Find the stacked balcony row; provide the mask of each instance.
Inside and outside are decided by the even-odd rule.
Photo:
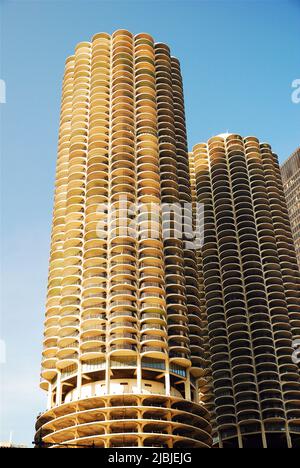
[[[145,396],[126,395],[107,398],[91,398],[76,404],[67,404],[44,415],[37,421],[37,438],[42,430],[44,446],[56,447],[60,445],[71,448],[80,446],[88,448],[93,446],[99,448],[130,447],[192,448],[208,448],[211,443],[211,438],[205,410],[197,405],[189,403],[174,397],[168,398],[157,395]]]

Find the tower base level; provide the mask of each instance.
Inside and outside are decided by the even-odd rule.
[[[156,394],[127,394],[117,395],[112,394],[92,397],[66,403],[52,408],[40,416],[37,421],[35,442],[37,447],[44,448],[112,448],[135,447],[183,448],[209,448],[212,444],[209,425],[207,421],[207,411],[200,405],[175,396],[168,396]]]

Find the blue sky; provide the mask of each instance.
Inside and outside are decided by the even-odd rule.
[[[292,104],[292,81],[300,77],[299,57],[300,31],[300,0],[230,1],[178,1],[172,0],[140,1],[20,1],[0,0],[1,12],[1,67],[0,78],[5,80],[7,87],[7,104],[0,104],[1,118],[1,187],[2,191],[1,286],[1,325],[0,338],[5,340],[7,348],[7,363],[1,366],[0,440],[8,439],[10,430],[14,431],[14,441],[31,444],[35,415],[45,407],[45,398],[38,388],[50,231],[60,99],[61,80],[66,56],[71,55],[77,42],[88,40],[97,32],[125,28],[137,33],[144,31],[153,35],[156,41],[169,43],[173,54],[181,60],[184,82],[189,142],[190,146],[227,130],[245,135],[253,134],[270,143],[283,161],[300,143],[300,105]]]

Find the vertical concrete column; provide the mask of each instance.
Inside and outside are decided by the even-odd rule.
[[[59,370],[57,377],[57,382],[56,399],[56,406],[61,405],[62,401],[62,390],[61,377],[61,373]]]
[[[294,447],[292,447],[292,442],[289,429],[289,425],[287,421],[286,425],[286,429],[287,443],[289,449]]]
[[[106,394],[109,394],[110,392],[110,359],[107,355],[106,360],[106,369],[105,373],[106,379]]]
[[[139,354],[137,357],[137,385],[138,393],[142,393],[142,368],[141,357]]]
[[[52,398],[52,385],[50,382],[48,386],[47,403],[47,410],[50,410],[51,408],[53,403],[51,402],[53,401]]]
[[[190,376],[190,372],[188,369],[186,373],[185,391],[185,396],[187,400],[191,400],[191,387]]]
[[[82,380],[82,364],[80,361],[78,365],[77,382],[77,398],[79,399],[81,398]]]
[[[195,402],[198,403],[199,403],[199,390],[200,392],[199,385],[199,379],[196,380],[195,393]]]
[[[237,428],[238,444],[240,449],[244,448],[243,447],[243,440],[241,432],[239,427]]]
[[[173,448],[173,444],[172,439],[168,439],[167,444],[169,449]]]
[[[267,449],[268,447],[267,439],[265,429],[263,425],[262,426],[262,436],[263,448]]]

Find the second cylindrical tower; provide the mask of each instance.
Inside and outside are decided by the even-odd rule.
[[[212,415],[214,426],[215,445],[219,447],[299,447],[300,413],[299,405],[300,393],[299,370],[293,359],[293,341],[300,338],[300,282],[290,225],[277,156],[273,153],[269,144],[259,142],[255,137],[244,137],[234,134],[223,134],[196,146],[191,157],[196,185],[197,201],[203,204],[205,209],[204,226],[205,234],[204,245],[201,251],[201,267],[205,296],[212,384],[203,388],[208,402],[213,401]]]

